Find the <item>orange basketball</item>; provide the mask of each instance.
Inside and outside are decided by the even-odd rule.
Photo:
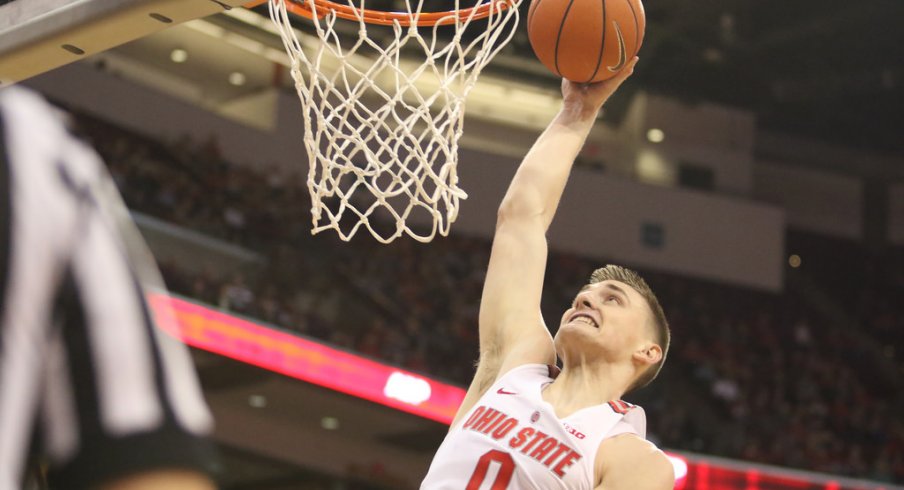
[[[623,68],[638,52],[642,44],[645,27],[645,15],[641,0],[531,0],[527,21],[529,40],[536,55],[547,68],[558,75],[575,82],[596,82],[611,78]]]

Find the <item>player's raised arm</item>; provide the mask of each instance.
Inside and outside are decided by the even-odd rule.
[[[507,366],[498,365],[502,369],[529,362],[549,363],[555,359],[550,335],[543,323],[540,311],[540,301],[547,255],[546,233],[557,209],[575,159],[581,149],[602,105],[634,70],[635,58],[624,71],[609,81],[588,85],[562,81],[563,102],[562,108],[522,161],[499,208],[493,246],[481,302],[480,319],[481,356],[499,357]]]
[[[574,162],[595,120],[601,106],[633,71],[636,58],[619,74],[609,81],[588,85],[562,81],[563,101],[562,108],[522,161],[499,208],[495,234],[480,309],[480,365],[460,414],[490,386],[497,376],[511,368],[524,363],[554,363],[555,355],[552,340],[540,314],[540,299],[547,255],[546,232],[554,216]]]

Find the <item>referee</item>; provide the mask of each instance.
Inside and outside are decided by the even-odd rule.
[[[16,86],[0,90],[0,490],[21,489],[28,461],[42,461],[51,488],[120,490],[157,489],[200,490],[214,488],[206,472],[212,466],[211,447],[204,437],[211,429],[211,420],[186,348],[155,327],[145,299],[145,288],[162,286],[159,275],[98,156],[66,132],[52,108],[39,97]]]

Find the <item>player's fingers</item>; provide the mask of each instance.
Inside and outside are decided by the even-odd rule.
[[[618,89],[619,86],[633,74],[634,68],[639,60],[639,59],[636,55],[620,72],[610,79],[599,82],[584,84],[577,84],[585,91],[606,91],[613,92]]]
[[[634,73],[634,69],[639,60],[639,57],[635,56],[614,78],[619,84],[624,81],[628,78]]]
[[[616,76],[606,81],[602,82],[603,86],[603,90],[607,92],[611,95],[633,74],[634,68],[639,58],[635,56]]]
[[[631,71],[632,73],[639,60],[639,56],[634,56],[630,62],[628,64],[627,69]]]
[[[584,94],[587,90],[588,84],[580,83],[571,81],[567,79],[563,78],[561,88],[562,92],[566,97],[570,94]]]

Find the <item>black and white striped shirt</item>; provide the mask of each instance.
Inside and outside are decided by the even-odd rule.
[[[61,488],[83,488],[133,473],[162,468],[186,468],[204,471],[210,465],[210,449],[202,437],[210,431],[211,420],[186,348],[156,328],[143,291],[150,285],[162,282],[105,169],[94,152],[68,134],[51,107],[33,93],[14,87],[0,90],[0,490],[19,488],[30,449],[37,448],[50,464],[51,479]]]

